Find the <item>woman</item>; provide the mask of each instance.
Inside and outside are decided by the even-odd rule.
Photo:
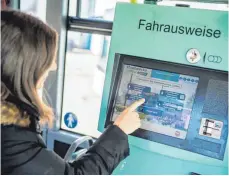
[[[1,112],[1,135],[2,139],[1,143],[2,153],[1,158],[2,170],[2,174],[40,174],[59,174],[111,174],[120,161],[129,155],[128,139],[127,135],[136,130],[140,125],[140,120],[138,114],[133,111],[145,101],[143,99],[136,102],[124,111],[117,119],[101,136],[82,158],[72,163],[66,163],[56,154],[52,151],[48,151],[39,133],[39,124],[43,124],[48,123],[51,127],[53,119],[53,114],[52,109],[43,102],[38,92],[43,86],[49,72],[56,69],[57,33],[52,29],[41,21],[29,15],[15,11],[1,11],[1,103],[2,107]]]

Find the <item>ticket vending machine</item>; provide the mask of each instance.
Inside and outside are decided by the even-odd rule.
[[[122,162],[114,172],[114,174],[228,174],[228,48],[228,11],[218,11],[151,5],[141,5],[122,3],[117,3],[116,9],[104,88],[98,128],[102,133],[124,109],[134,101],[141,98],[146,98],[145,103],[137,109],[141,119],[141,127],[129,136],[130,148],[130,156]]]

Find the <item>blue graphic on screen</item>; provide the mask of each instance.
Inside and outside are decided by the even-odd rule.
[[[136,110],[140,113],[141,122],[141,129],[142,129],[154,132],[181,139],[185,139],[186,137],[189,124],[191,116],[192,108],[194,101],[199,78],[191,76],[150,69],[128,65],[124,65],[123,73],[119,89],[116,98],[116,102],[115,109],[112,120],[114,120],[123,110],[123,109],[131,104],[135,101],[141,98],[145,98],[145,103]]]

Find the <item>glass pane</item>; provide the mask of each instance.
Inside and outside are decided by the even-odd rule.
[[[44,21],[46,21],[46,4],[47,0],[20,0],[20,10],[27,13],[35,16],[39,18]]]
[[[69,3],[69,8],[68,15],[71,16],[76,16],[77,12],[77,0],[70,0]]]
[[[82,18],[99,19],[107,20],[109,21],[113,21],[115,9],[116,2],[130,2],[130,0],[81,0],[79,16]],[[75,16],[76,14],[77,5],[77,0],[70,0],[69,7],[69,15],[71,16]],[[142,3],[145,1],[143,0],[137,0],[138,3]]]
[[[101,19],[111,21],[113,21],[114,17],[115,8],[116,2],[129,2],[132,0],[81,0],[80,8],[79,13],[79,17],[84,18],[97,19]],[[168,6],[177,4],[191,4],[192,9],[193,8],[209,9],[220,10],[224,10],[229,7],[228,6],[227,0],[162,0],[164,1],[159,1],[159,5],[166,5]],[[76,16],[77,12],[77,0],[70,0],[69,7],[69,16]],[[138,4],[139,3],[144,3],[144,0],[136,0]],[[214,3],[218,3],[220,5],[218,5]]]
[[[110,36],[105,36],[101,35],[68,31],[67,50],[66,56],[65,71],[62,114],[61,127],[63,129],[81,134],[88,135],[95,137],[98,137],[100,134],[97,129],[98,124],[103,87],[104,83],[107,60],[110,41]],[[75,122],[77,118],[77,125]]]

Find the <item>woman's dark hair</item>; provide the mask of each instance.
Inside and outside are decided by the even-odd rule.
[[[41,97],[38,95],[37,88],[38,81],[45,73],[50,67],[53,63],[56,55],[57,44],[57,40],[58,36],[55,30],[54,30],[40,20],[32,16],[18,11],[13,11],[8,10],[4,11],[1,11],[1,101],[5,101],[9,95],[14,97],[36,109],[40,115],[41,122],[47,122],[51,124],[53,120],[53,112],[51,108],[43,102]]]

